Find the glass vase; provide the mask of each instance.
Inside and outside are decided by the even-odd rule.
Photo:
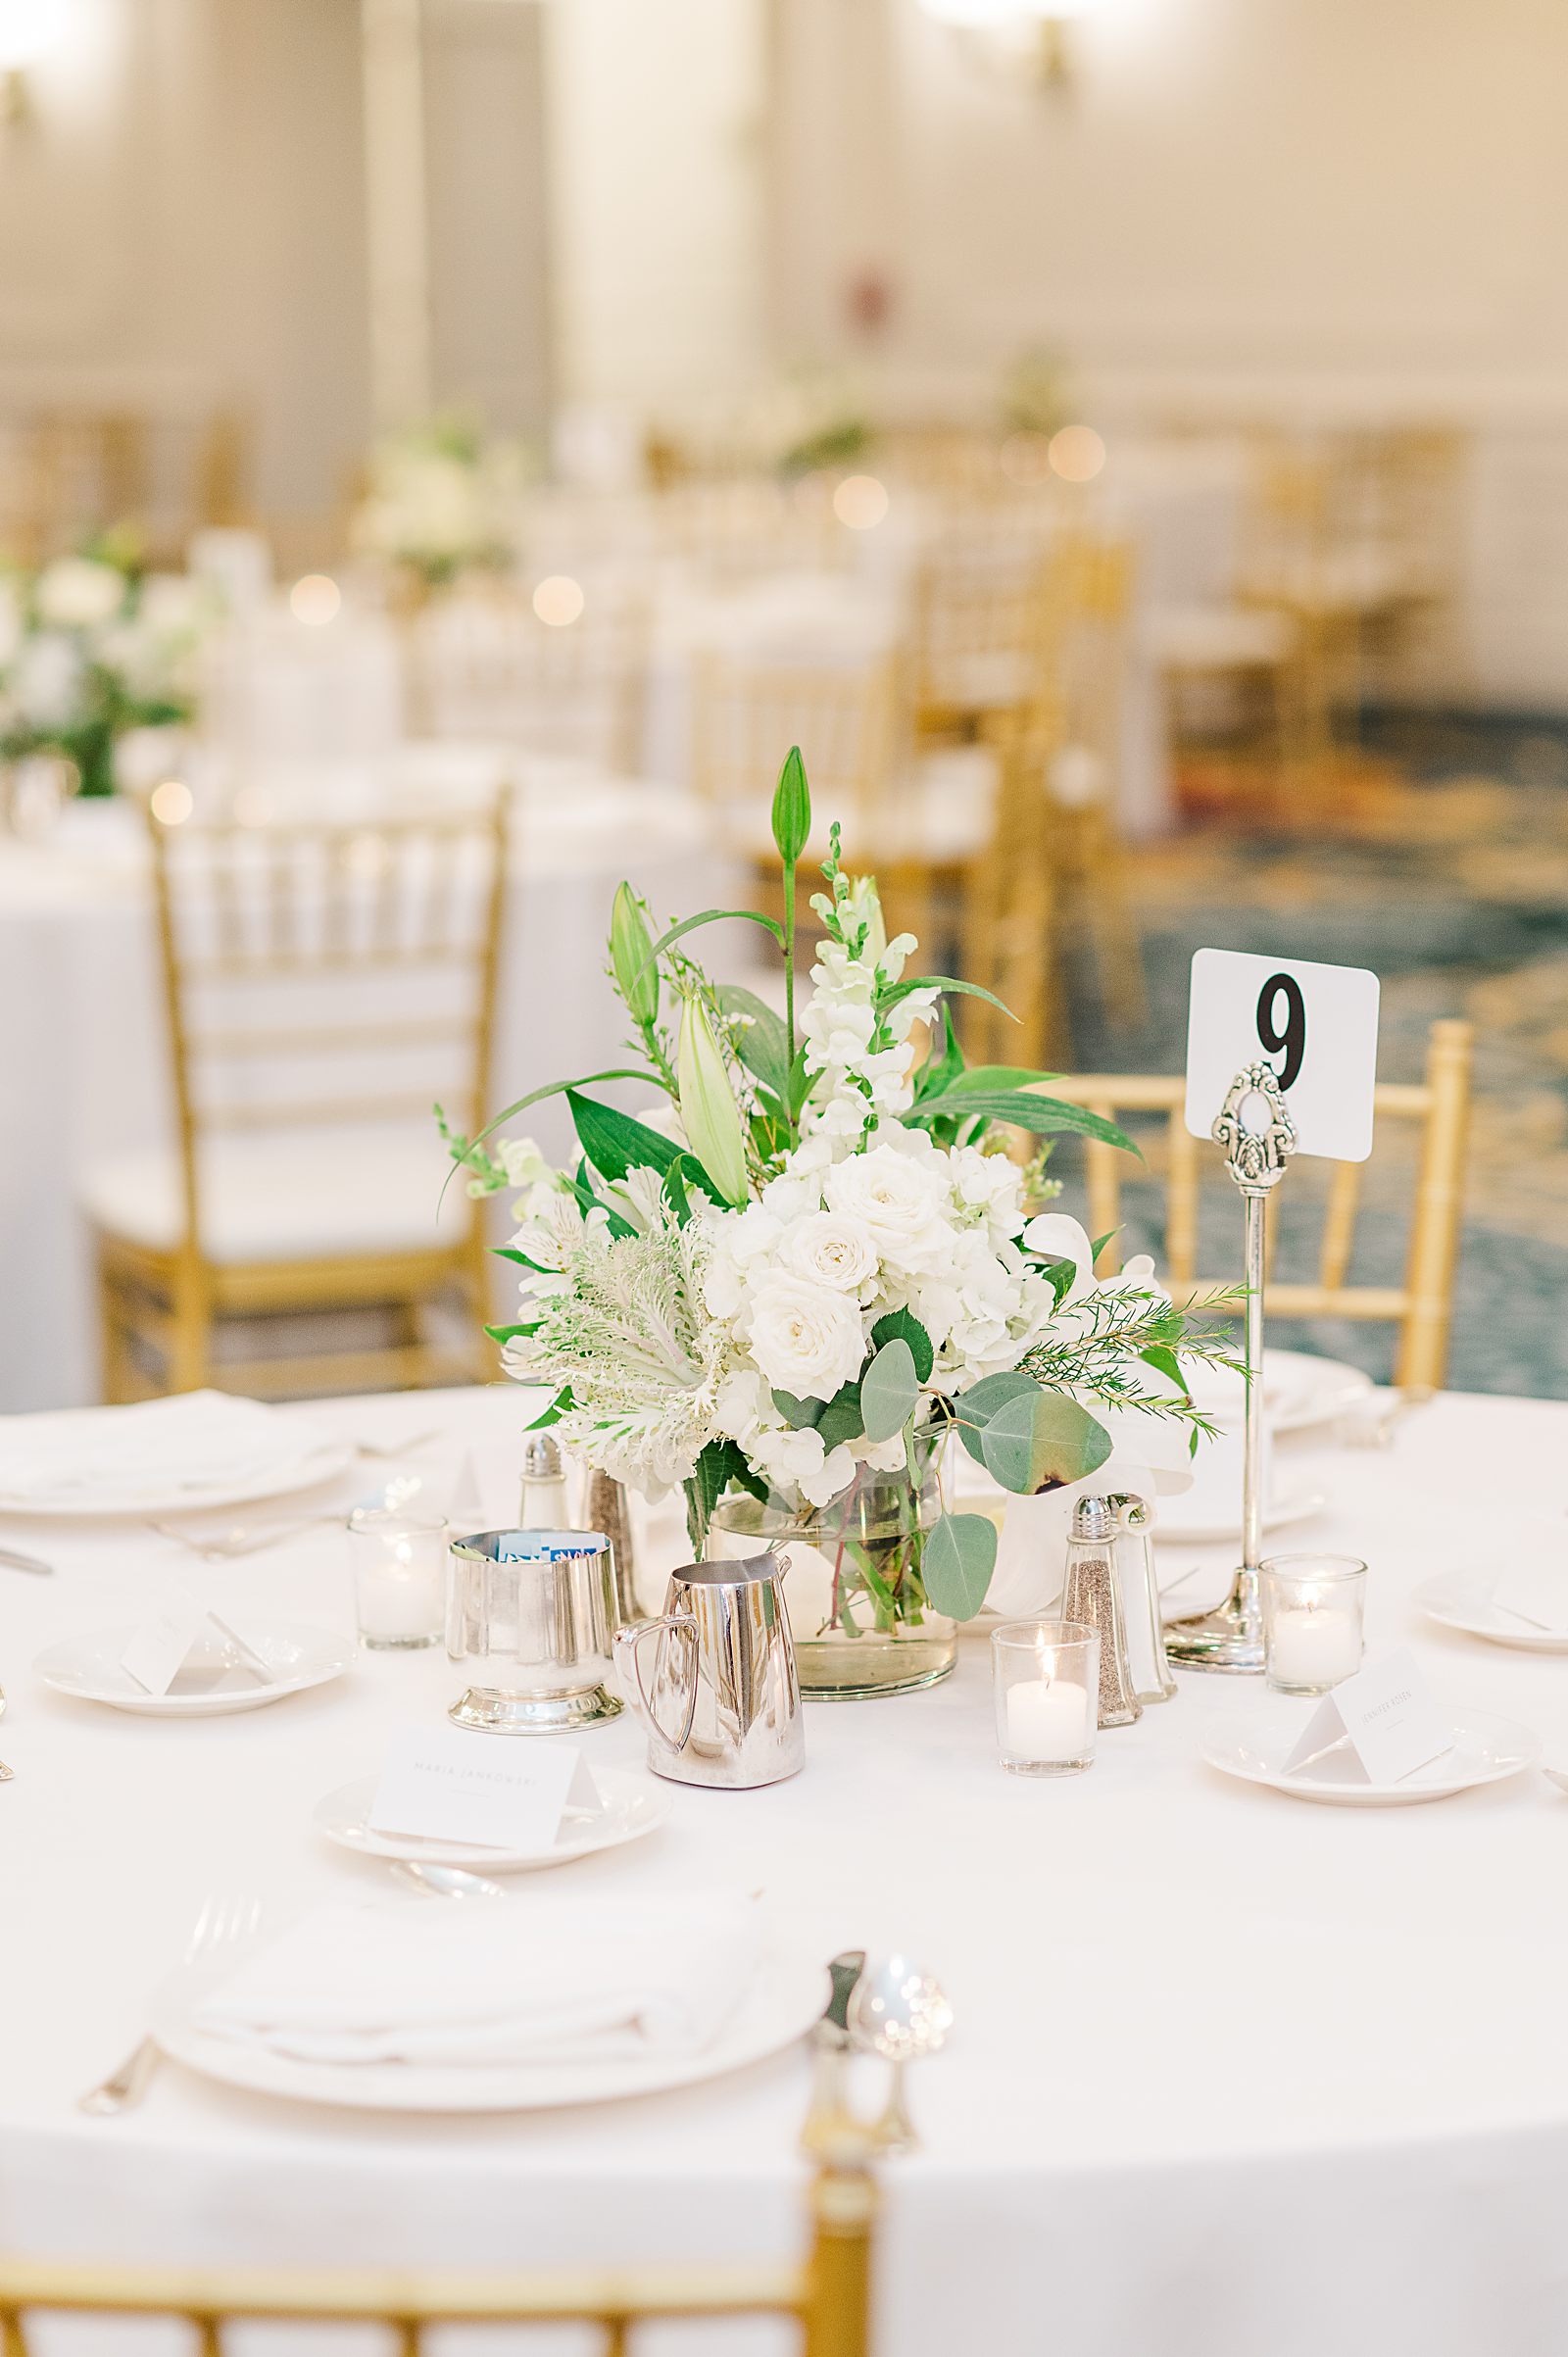
[[[784,1586],[803,1694],[816,1698],[853,1698],[908,1692],[932,1685],[950,1674],[956,1656],[956,1624],[928,1605],[921,1574],[925,1541],[941,1510],[934,1470],[918,1484],[906,1473],[879,1473],[862,1469],[853,1487],[823,1508],[739,1493],[722,1498],[714,1509],[707,1549],[710,1559],[773,1548],[789,1559]]]

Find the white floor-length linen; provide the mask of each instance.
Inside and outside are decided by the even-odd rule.
[[[1540,1776],[1408,1811],[1322,1809],[1219,1779],[1197,1757],[1201,1729],[1256,1707],[1257,1682],[1183,1675],[1177,1700],[1102,1740],[1092,1773],[1057,1785],[1009,1780],[996,1765],[984,1637],[967,1637],[956,1678],[926,1695],[808,1708],[805,1772],[751,1795],[674,1789],[671,1821],[648,1841],[564,1869],[583,1895],[734,1884],[760,1889],[830,1955],[848,1945],[903,1949],[939,1973],[957,2015],[949,2050],[918,2068],[910,2092],[926,2149],[885,2170],[881,2357],[1017,2350],[1087,2357],[1320,2357],[1328,2349],[1406,2357],[1554,2357],[1568,2341],[1568,2042],[1562,2035],[1568,1973],[1568,1801]],[[131,1612],[172,1569],[237,1608],[347,1622],[347,1540],[332,1530],[211,1570],[141,1529],[15,1522],[0,1537],[58,1562],[53,1582],[0,1571],[0,1750],[17,1772],[0,1793],[0,2248],[133,2258],[491,2267],[781,2251],[797,2234],[808,2058],[800,2047],[726,2081],[669,2095],[547,2116],[407,2121],[279,2106],[165,2068],[139,2114],[90,2122],[73,2099],[125,2049],[209,1891],[255,1891],[275,1915],[382,1877],[317,1835],[309,1811],[324,1790],[373,1768],[394,1726],[436,1717],[462,1681],[441,1653],[364,1660],[346,1681],[251,1716],[175,1726],[65,1703],[36,1687],[26,1665],[46,1640]],[[1433,1628],[1410,1607],[1417,1579],[1520,1546],[1559,1547],[1568,1404],[1449,1397],[1403,1419],[1388,1452],[1289,1444],[1332,1505],[1296,1543],[1356,1548],[1370,1560],[1369,1645],[1412,1644],[1440,1694],[1568,1741],[1568,1658],[1507,1652]],[[447,1427],[442,1463],[471,1448],[489,1514],[512,1505],[522,1401],[506,1390],[315,1407],[360,1439]],[[641,1740],[625,1718],[584,1740],[592,1759],[635,1764]],[[1526,1486],[1542,1500],[1536,1520],[1495,1510]],[[1231,1550],[1206,1554],[1217,1589]]]
[[[96,1304],[88,1227],[76,1200],[82,1174],[97,1158],[160,1147],[173,1135],[160,969],[157,962],[149,863],[135,811],[119,804],[73,809],[52,839],[36,846],[0,838],[0,1410],[83,1404],[98,1398]],[[537,763],[519,804],[509,891],[495,1055],[497,1107],[543,1084],[623,1061],[623,1015],[604,977],[611,896],[627,874],[663,916],[730,903],[733,869],[710,849],[702,815],[685,795],[640,783],[608,781]],[[564,1151],[569,1135],[558,1105],[528,1116],[540,1139]],[[431,1235],[444,1165],[431,1124]]]

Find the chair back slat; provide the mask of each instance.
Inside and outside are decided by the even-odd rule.
[[[1363,1165],[1332,1165],[1315,1282],[1273,1281],[1273,1252],[1281,1220],[1295,1216],[1289,1188],[1269,1197],[1265,1221],[1267,1307],[1275,1317],[1338,1317],[1398,1326],[1396,1381],[1417,1395],[1441,1388],[1446,1372],[1461,1219],[1473,1040],[1470,1023],[1448,1019],[1432,1025],[1423,1082],[1379,1084],[1374,1097],[1378,1121],[1419,1124],[1420,1146],[1402,1285],[1348,1283],[1361,1200]],[[1186,1081],[1180,1076],[1097,1074],[1052,1080],[1049,1093],[1116,1120],[1133,1113],[1165,1113],[1168,1143],[1166,1243],[1167,1278],[1179,1300],[1211,1290],[1225,1280],[1197,1276],[1200,1141],[1188,1137],[1183,1116]],[[1090,1231],[1096,1237],[1120,1221],[1124,1164],[1116,1150],[1086,1139],[1084,1174]],[[1099,1257],[1101,1274],[1114,1273],[1122,1257],[1113,1242]]]

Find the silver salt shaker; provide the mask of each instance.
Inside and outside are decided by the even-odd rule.
[[[1120,1519],[1117,1501],[1105,1497],[1082,1497],[1074,1504],[1066,1552],[1066,1569],[1060,1609],[1063,1620],[1091,1625],[1100,1632],[1098,1726],[1111,1728],[1135,1723],[1142,1716],[1142,1706],[1129,1666],[1120,1581],[1114,1553]]]
[[[1166,1652],[1152,1536],[1152,1514],[1148,1501],[1129,1493],[1110,1497],[1105,1502],[1117,1511],[1119,1535],[1113,1553],[1118,1570],[1128,1655],[1134,1688],[1140,1702],[1146,1706],[1174,1697],[1178,1690]]]
[[[565,1528],[569,1523],[564,1467],[560,1446],[548,1431],[532,1431],[525,1434],[518,1519],[519,1530]]]

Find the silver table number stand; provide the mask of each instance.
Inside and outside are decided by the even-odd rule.
[[[1298,1143],[1273,1067],[1256,1061],[1239,1071],[1211,1129],[1244,1203],[1246,1292],[1245,1327],[1247,1371],[1243,1495],[1243,1559],[1226,1599],[1209,1614],[1168,1625],[1165,1635],[1168,1656],[1186,1667],[1232,1673],[1258,1673],[1264,1668],[1264,1650],[1258,1593],[1258,1564],[1261,1551],[1265,1205]]]

